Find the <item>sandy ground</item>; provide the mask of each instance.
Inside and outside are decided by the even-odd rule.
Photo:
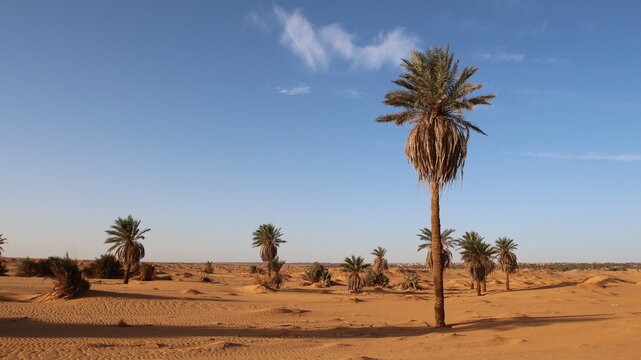
[[[116,280],[90,280],[92,289],[79,299],[38,302],[28,299],[51,290],[52,280],[39,278],[0,277],[0,358],[30,359],[41,358],[131,358],[338,359],[641,359],[641,272],[578,271],[558,272],[523,270],[512,276],[513,291],[504,292],[503,275],[497,272],[490,277],[487,295],[478,297],[469,288],[464,271],[450,270],[446,271],[447,319],[452,328],[435,329],[428,326],[433,320],[433,304],[428,272],[419,273],[426,282],[427,290],[413,292],[366,288],[364,293],[355,296],[347,293],[344,285],[321,288],[301,285],[303,267],[285,265],[283,272],[291,276],[281,291],[268,291],[256,287],[247,266],[229,265],[216,266],[210,283],[200,282],[202,265],[159,264],[161,271],[172,276],[173,280],[133,281],[125,285]],[[391,269],[392,285],[401,281],[399,270]],[[130,327],[114,326],[123,319]],[[335,276],[342,284],[342,274],[336,271]]]

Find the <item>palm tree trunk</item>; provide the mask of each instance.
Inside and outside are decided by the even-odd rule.
[[[506,290],[509,291],[510,291],[509,280],[509,273],[508,271],[504,272],[506,273]]]
[[[269,263],[267,263],[266,268],[267,266],[268,276],[270,279],[271,277],[271,266],[270,268]]]
[[[475,287],[475,283],[474,279],[471,279],[470,288],[472,291]]]
[[[487,292],[486,287],[486,279],[484,279],[482,283],[482,289],[483,293],[486,293]]]
[[[125,268],[124,279],[124,284],[128,284],[130,275],[130,270],[131,264],[129,263],[127,263]]]
[[[476,288],[476,290],[477,296],[481,296],[481,287],[480,282],[477,281]]]
[[[445,307],[444,300],[443,277],[443,265],[440,220],[439,187],[434,181],[431,185],[431,221],[432,243],[433,280],[435,302],[434,300],[435,323],[435,327],[442,327],[446,326],[445,321]]]

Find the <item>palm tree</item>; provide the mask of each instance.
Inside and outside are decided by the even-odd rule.
[[[497,254],[498,263],[502,271],[504,271],[506,276],[506,290],[509,291],[510,290],[509,281],[509,274],[516,272],[518,267],[516,254],[514,252],[518,246],[514,241],[515,240],[505,237],[501,237],[496,240],[495,245],[495,250]]]
[[[385,258],[386,252],[387,250],[379,246],[378,248],[374,249],[371,255],[374,255],[375,257],[372,268],[374,272],[378,275],[382,275],[388,268],[388,263],[386,259]]]
[[[448,228],[442,231],[440,236],[442,244],[442,254],[443,268],[450,267],[453,256],[451,250],[454,246],[456,239],[451,236],[456,230]],[[433,262],[431,254],[432,248],[432,234],[430,229],[426,228],[423,228],[419,230],[421,233],[417,235],[421,241],[425,241],[425,243],[419,245],[417,251],[420,251],[427,248],[427,254],[426,261],[428,268],[433,269]]]
[[[475,245],[475,243],[481,243],[484,239],[481,235],[474,231],[465,232],[461,238],[455,241],[461,250],[472,249]],[[475,275],[474,277],[473,269],[469,267],[467,262],[463,259],[465,265],[471,278],[470,289],[474,289],[475,285]]]
[[[364,258],[360,256],[357,257],[353,255],[350,257],[346,257],[343,264],[341,264],[342,271],[349,273],[348,280],[348,291],[352,293],[359,293],[364,285],[364,281],[361,274],[369,265],[364,263]]]
[[[470,96],[483,85],[468,82],[477,70],[477,67],[467,67],[458,73],[458,62],[448,48],[439,47],[425,52],[413,51],[409,59],[402,59],[402,65],[406,71],[394,83],[402,88],[386,93],[384,104],[403,109],[399,112],[377,117],[376,122],[392,122],[399,126],[407,124],[412,125],[406,145],[405,154],[418,173],[418,180],[430,185],[431,195],[431,231],[434,235],[432,241],[433,267],[433,277],[435,296],[435,326],[440,327],[446,326],[443,283],[443,265],[439,197],[442,189],[462,174],[467,152],[467,145],[471,130],[483,134],[482,130],[464,118],[464,111],[473,109],[475,105],[488,104],[495,95]]]
[[[485,292],[486,290],[485,285],[487,276],[494,268],[494,263],[491,258],[496,254],[494,248],[489,244],[484,242],[482,237],[477,232],[466,232],[461,241],[460,246],[462,250],[461,255],[468,271],[472,278],[472,281],[476,283],[476,291],[478,296],[481,296],[481,291]]]
[[[279,257],[276,257],[268,261],[268,268],[270,269],[270,273],[273,272],[273,276],[271,276],[270,281],[271,284],[278,290],[283,282],[283,280],[280,274],[280,271],[282,267],[285,263],[285,261],[280,261]]]
[[[278,255],[277,254],[278,246],[282,243],[286,243],[286,241],[280,238],[285,234],[282,233],[281,228],[277,228],[272,224],[262,224],[253,234],[253,247],[261,247],[261,260],[267,263]],[[269,276],[271,277],[271,268],[267,266]]]
[[[115,250],[115,254],[124,265],[125,269],[124,280],[124,284],[128,284],[132,268],[136,268],[139,264],[141,259],[145,257],[145,250],[143,245],[138,241],[145,239],[144,234],[151,230],[147,229],[142,230],[140,227],[141,220],[136,220],[130,215],[125,218],[118,217],[112,227],[104,232],[111,236],[105,240],[105,243],[113,244],[108,251],[110,253]]]
[[[3,237],[3,234],[0,234],[0,256],[4,250],[2,246],[2,245],[6,244],[6,242],[7,238]]]

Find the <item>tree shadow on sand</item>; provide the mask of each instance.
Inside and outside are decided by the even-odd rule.
[[[100,290],[89,290],[83,293],[79,298],[94,298],[98,297],[107,298],[132,299],[139,300],[171,300],[194,301],[203,301],[226,302],[239,302],[240,300],[225,299],[214,296],[210,296],[204,293],[194,294],[187,294],[183,297],[175,296],[177,297],[158,295],[121,292],[116,292]]]
[[[447,328],[434,328],[427,326],[389,326],[367,327],[336,327],[320,329],[306,329],[258,328],[246,327],[242,328],[194,326],[140,325],[122,328],[112,325],[53,323],[48,323],[27,318],[10,319],[6,318],[0,319],[0,337],[31,338],[157,338],[180,337],[238,337],[261,338],[331,338],[335,339],[405,337],[426,335],[432,333],[458,333],[479,330],[507,330],[523,326],[543,326],[561,323],[575,323],[592,322],[606,320],[612,318],[607,314],[588,315],[529,317],[519,317],[496,319],[485,319],[456,323]]]

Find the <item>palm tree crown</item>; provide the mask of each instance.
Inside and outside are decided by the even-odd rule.
[[[388,263],[385,257],[387,250],[379,246],[378,248],[374,249],[371,255],[374,255],[376,257],[373,264],[373,271],[378,274],[383,274],[388,268]]]
[[[451,250],[455,245],[456,239],[451,236],[456,230],[454,229],[446,229],[441,232],[441,234],[443,267],[446,268],[451,265],[453,255]],[[419,245],[417,251],[420,251],[426,248],[428,249],[427,254],[427,264],[429,268],[433,268],[433,260],[431,255],[432,243],[432,234],[430,229],[426,228],[423,228],[419,230],[421,233],[417,235],[421,241],[424,241],[425,243]]]
[[[361,273],[365,269],[370,265],[366,264],[364,258],[361,256],[356,257],[355,255],[351,255],[351,257],[346,257],[343,264],[341,266],[342,271],[357,274]]]
[[[495,250],[490,244],[483,242],[484,238],[475,232],[466,232],[463,236],[459,243],[462,251],[461,254],[463,260],[473,280],[477,283],[484,282],[488,274],[493,271],[495,265],[492,258],[495,254]]]
[[[517,257],[514,252],[518,246],[513,239],[502,237],[497,239],[495,243],[495,251],[497,255],[499,265],[502,271],[506,272],[511,273],[515,272],[518,266],[517,261]]]
[[[470,130],[485,134],[480,128],[465,119],[463,114],[465,110],[472,110],[475,105],[488,104],[495,95],[469,96],[475,91],[481,89],[482,85],[469,82],[470,78],[474,75],[478,68],[469,66],[458,72],[459,62],[449,50],[449,45],[445,50],[441,47],[428,50],[424,53],[417,51],[412,52],[410,58],[402,60],[402,65],[407,71],[394,82],[402,88],[386,94],[384,104],[403,109],[399,112],[383,115],[377,118],[377,122],[394,122],[398,127],[410,123],[413,127],[410,132],[405,151],[408,159],[417,170],[419,181],[435,184],[439,189],[455,179],[464,166]]]
[[[3,234],[0,234],[0,256],[4,250],[2,246],[2,245],[6,244],[6,240],[7,240],[4,236],[3,238]]]
[[[262,224],[253,234],[253,247],[261,247],[261,261],[267,262],[273,259],[277,256],[277,247],[282,243],[287,242],[281,238],[284,235],[280,229],[272,224]]]

